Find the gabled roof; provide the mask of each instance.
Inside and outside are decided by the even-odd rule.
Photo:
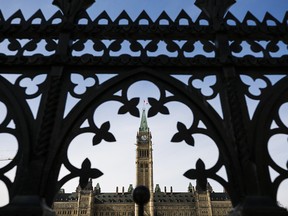
[[[132,193],[103,193],[95,195],[94,202],[94,203],[101,204],[113,203],[117,204],[124,203],[132,203],[134,202],[132,197]]]
[[[55,202],[61,202],[76,201],[77,199],[77,193],[73,192],[75,193],[58,193],[55,198],[54,201]]]
[[[230,200],[229,195],[226,193],[222,192],[218,193],[220,192],[212,192],[210,195],[211,202],[212,201],[217,201]]]
[[[188,203],[195,202],[195,198],[192,193],[182,192],[176,193],[172,193],[156,192],[158,193],[154,193],[154,202],[173,203]],[[100,204],[115,203],[116,204],[125,203],[133,203],[132,193],[104,193],[100,193],[102,194],[95,195],[95,197],[94,202]]]
[[[154,193],[154,202],[172,203],[190,203],[195,202],[195,195],[194,197],[193,193],[185,192],[175,192],[171,193],[157,192],[158,193]]]
[[[194,193],[186,192],[172,192],[174,193],[166,192],[168,193],[162,192],[157,192],[155,193],[154,194],[154,202],[159,202],[168,203],[172,204],[173,203],[177,204],[178,203],[190,203],[195,202],[195,198]],[[117,204],[126,203],[133,203],[132,193],[130,192],[127,192],[123,193],[102,193],[94,195],[94,203],[99,204],[104,204],[113,203]],[[55,199],[55,202],[62,202],[77,201],[77,193],[58,193]],[[218,193],[212,192],[211,194],[210,192],[210,197],[211,201],[221,201],[230,200],[230,199],[227,193],[223,193],[223,192]]]

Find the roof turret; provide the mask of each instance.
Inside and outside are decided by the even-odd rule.
[[[132,184],[130,184],[128,188],[128,193],[132,193],[134,189]]]
[[[188,186],[188,192],[194,192],[194,186],[193,188],[191,181]]]
[[[155,191],[155,193],[160,192],[161,192],[161,189],[159,184],[156,184]]]
[[[94,191],[96,194],[100,194],[101,192],[101,188],[99,183],[98,182],[95,188],[94,186]]]

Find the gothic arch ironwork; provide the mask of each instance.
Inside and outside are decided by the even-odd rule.
[[[261,21],[248,11],[241,22],[228,9],[236,0],[196,0],[195,4],[202,11],[195,21],[183,10],[173,21],[165,11],[155,21],[144,11],[134,20],[124,11],[113,21],[105,11],[93,20],[86,11],[94,2],[93,0],[54,0],[52,3],[60,9],[47,20],[40,9],[26,20],[20,9],[7,19],[0,13],[0,44],[4,47],[0,57],[0,99],[8,113],[0,124],[0,133],[10,132],[18,141],[18,152],[12,162],[0,169],[0,180],[4,182],[8,188],[11,200],[7,206],[0,209],[0,216],[18,215],[29,208],[27,215],[50,215],[51,211],[46,205],[51,206],[53,197],[61,184],[73,177],[80,176],[80,185],[85,185],[90,177],[96,178],[103,174],[99,170],[91,168],[90,160],[84,160],[81,169],[70,167],[73,171],[61,180],[57,180],[61,162],[61,156],[65,155],[69,143],[78,132],[80,122],[87,118],[88,113],[105,101],[118,99],[123,105],[119,112],[126,113],[137,116],[137,99],[132,101],[113,96],[114,89],[128,88],[130,84],[138,80],[147,80],[155,84],[162,91],[164,87],[178,93],[174,97],[205,119],[211,136],[219,149],[220,155],[214,169],[206,170],[204,162],[199,160],[196,165],[196,169],[187,171],[184,176],[193,179],[198,179],[203,185],[208,177],[213,178],[225,186],[230,194],[234,208],[232,215],[287,215],[287,211],[277,205],[276,196],[279,185],[288,177],[287,170],[277,164],[268,152],[268,142],[271,137],[279,132],[287,135],[287,127],[279,113],[280,107],[287,102],[287,87],[288,59],[287,50],[288,14],[280,21],[267,12]],[[191,83],[197,79],[203,81],[206,77],[214,75],[217,82],[212,86],[213,92],[212,96],[205,96]],[[83,80],[94,77],[94,86],[78,94],[72,90],[76,85],[71,79],[72,73],[81,75]],[[109,131],[109,122],[99,128],[95,125],[94,130],[100,131],[100,138],[94,142],[99,143],[104,137],[112,142],[115,138]],[[187,134],[191,135],[196,127],[187,128],[181,125],[171,141],[184,140]],[[207,101],[214,95],[219,93],[223,116],[221,118]],[[81,101],[65,116],[64,113],[69,92]],[[160,112],[167,97],[163,96],[162,101],[152,101],[151,116]],[[214,174],[222,164],[226,167],[228,179],[227,184]],[[112,74],[117,76],[100,85],[96,74]],[[180,74],[191,76],[186,86],[171,76]],[[252,114],[247,106],[247,98],[260,102]],[[11,181],[7,178],[6,173],[17,165],[15,181]],[[36,114],[31,108],[27,100],[39,98]],[[279,175],[273,182],[269,174],[269,166],[278,172]],[[268,76],[284,75],[274,84]],[[23,80],[34,84],[35,90],[30,90]],[[18,75],[13,82],[4,76]],[[251,93],[256,82],[260,82],[255,92]],[[273,121],[278,122],[278,128],[271,128]],[[15,128],[8,128],[11,121],[15,124]],[[165,48],[163,53],[160,46]],[[37,210],[30,209],[31,205]]]
[[[260,165],[260,164],[264,164],[267,166],[259,166],[260,168],[261,176],[266,176],[263,181],[261,187],[264,193],[275,198],[276,200],[277,190],[280,184],[287,176],[287,172],[282,168],[278,165],[275,162],[269,154],[268,148],[267,144],[269,140],[273,135],[281,133],[285,134],[285,130],[287,130],[287,127],[280,118],[279,110],[280,106],[287,102],[287,89],[287,76],[285,78],[279,81],[274,87],[267,95],[265,99],[258,108],[260,110],[255,112],[257,116],[254,123],[253,128],[255,133],[259,134],[263,131],[268,132],[261,136],[257,136],[253,137],[255,140],[256,145],[255,146],[256,163]],[[269,166],[281,173],[273,183],[269,176]],[[271,130],[272,123],[274,120],[277,121],[278,128]],[[268,118],[266,117],[271,115],[275,118]],[[268,191],[267,188],[272,188]],[[270,114],[273,113],[273,115]]]
[[[19,174],[20,172],[19,170],[24,168],[27,164],[28,158],[22,156],[21,152],[25,155],[29,155],[29,149],[33,146],[28,146],[31,142],[29,129],[32,125],[28,118],[32,116],[26,106],[21,106],[24,105],[20,102],[21,96],[18,100],[19,94],[8,81],[0,77],[0,90],[1,94],[0,96],[0,100],[4,102],[7,109],[7,114],[5,118],[1,124],[1,133],[7,133],[13,135],[17,138],[18,143],[18,147],[17,152],[14,158],[5,166],[0,169],[0,178],[7,186],[9,190],[9,194],[12,198],[15,194],[15,190],[16,192],[21,183],[18,182],[18,179],[15,179],[14,183],[4,174],[9,171],[14,167],[17,166],[17,170],[16,173]],[[17,126],[14,128],[8,127],[8,125],[13,122]],[[25,113],[25,115],[22,114]]]

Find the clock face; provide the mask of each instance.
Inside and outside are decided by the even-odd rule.
[[[142,135],[141,138],[141,140],[147,140],[148,136],[147,138],[147,135]]]

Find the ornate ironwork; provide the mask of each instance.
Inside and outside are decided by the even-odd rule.
[[[0,180],[5,183],[9,191],[10,201],[9,205],[0,209],[0,215],[45,215],[54,214],[49,209],[57,192],[64,183],[73,178],[79,176],[81,186],[85,185],[89,178],[96,178],[102,175],[101,171],[92,167],[89,159],[84,160],[80,169],[73,166],[67,156],[67,150],[71,141],[80,134],[90,132],[94,134],[93,145],[97,145],[103,140],[112,142],[116,140],[110,129],[109,120],[98,127],[92,118],[96,108],[107,101],[117,101],[122,104],[118,114],[128,113],[134,116],[139,116],[138,106],[139,98],[128,99],[127,92],[130,86],[137,81],[144,80],[151,81],[159,88],[160,98],[148,98],[151,107],[148,112],[149,117],[159,114],[170,114],[166,104],[172,101],[178,101],[190,108],[194,115],[190,129],[178,121],[177,128],[178,132],[172,137],[171,142],[185,141],[188,145],[194,146],[193,134],[203,134],[212,139],[219,149],[219,157],[216,164],[210,169],[206,169],[205,161],[198,160],[194,169],[188,170],[184,175],[191,179],[197,179],[200,185],[206,187],[207,178],[214,179],[224,186],[228,192],[235,208],[231,215],[287,215],[287,212],[276,205],[276,196],[279,185],[288,177],[288,171],[275,162],[267,148],[270,138],[278,134],[287,134],[287,122],[279,112],[288,103],[288,56],[287,52],[288,40],[288,12],[281,22],[268,13],[260,20],[248,12],[242,21],[238,20],[228,9],[235,1],[198,0],[194,3],[203,11],[195,21],[183,10],[173,21],[165,11],[156,20],[152,20],[145,11],[134,20],[124,11],[113,21],[105,11],[93,20],[85,10],[93,4],[94,0],[54,0],[53,4],[61,9],[47,20],[40,10],[26,20],[20,10],[5,19],[0,10],[0,44],[2,48],[0,58],[0,100],[5,116],[0,121],[0,131],[14,136],[18,142],[18,152],[11,162],[0,169]],[[68,96],[75,98],[79,101],[64,114]],[[219,98],[221,109],[220,113],[210,104],[209,100]],[[58,181],[60,166],[64,166],[71,172]],[[5,174],[17,166],[16,176],[13,183]],[[115,76],[102,83],[98,82],[100,74],[112,74]],[[253,113],[247,105],[247,98],[258,101]],[[228,182],[216,173],[224,166],[227,172]],[[173,75],[190,75],[188,84],[182,82]],[[269,167],[276,171],[279,175],[273,182],[270,177]],[[32,108],[28,101],[39,98],[38,106]],[[209,89],[208,93],[201,88],[202,83],[207,84]],[[16,75],[14,81],[8,78],[12,74]],[[79,79],[86,84],[80,86]],[[173,94],[167,95],[166,90]]]

